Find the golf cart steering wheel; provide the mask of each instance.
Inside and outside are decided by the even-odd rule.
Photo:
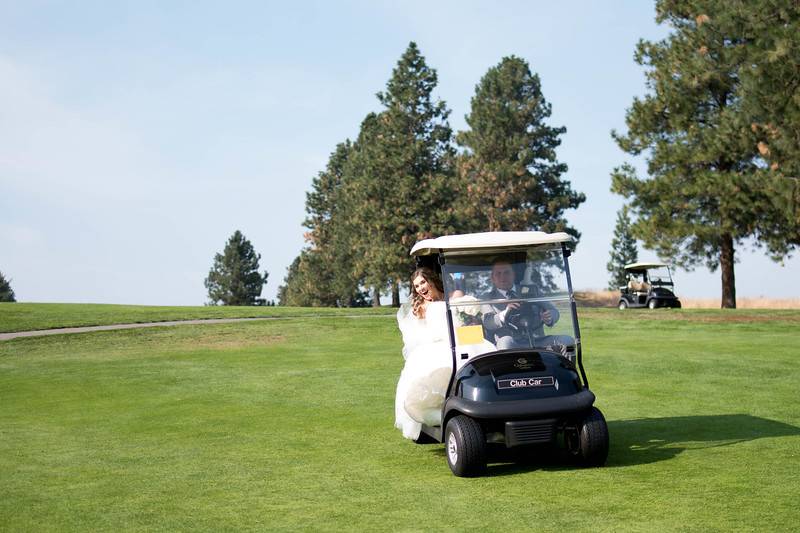
[[[538,326],[541,321],[539,307],[533,303],[527,302],[522,302],[518,308],[510,310],[506,316],[506,324],[513,329],[525,332]]]

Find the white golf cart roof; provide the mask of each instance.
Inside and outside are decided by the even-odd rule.
[[[444,236],[420,241],[413,246],[410,252],[412,256],[421,256],[434,254],[440,251],[457,251],[504,248],[568,242],[572,242],[573,238],[568,234],[563,232],[551,233],[536,231],[509,231],[507,232],[487,232]]]
[[[667,267],[668,265],[663,263],[657,262],[636,262],[638,263],[633,263],[625,265],[624,268],[626,270],[644,270],[648,269],[653,268]]]

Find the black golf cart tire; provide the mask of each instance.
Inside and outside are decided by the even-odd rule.
[[[590,411],[582,422],[579,431],[579,443],[578,458],[581,465],[588,467],[594,467],[601,466],[606,463],[609,447],[609,437],[607,424],[603,415],[597,407],[592,407]]]
[[[618,304],[618,309],[623,310],[627,309],[628,305],[626,300],[620,300]]]
[[[446,460],[453,474],[460,477],[476,477],[485,473],[487,464],[486,453],[486,439],[483,429],[477,421],[465,415],[458,415],[449,420],[446,427],[444,438]],[[452,445],[456,446],[455,453],[456,457],[455,464],[452,459],[453,455]]]

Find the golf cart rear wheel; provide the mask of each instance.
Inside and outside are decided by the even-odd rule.
[[[658,304],[657,300],[653,299],[651,299],[648,303],[648,308],[652,310],[657,308]]]
[[[454,475],[461,477],[471,477],[478,476],[484,473],[486,469],[486,443],[484,431],[478,422],[473,419],[463,415],[458,415],[447,423],[444,440],[447,462]]]
[[[618,307],[621,310],[625,310],[628,306],[627,302],[624,300],[620,300]]]
[[[600,410],[593,406],[588,414],[583,419],[578,427],[576,447],[573,451],[579,463],[583,466],[591,467],[604,465],[608,456],[609,442],[609,436],[606,422]]]

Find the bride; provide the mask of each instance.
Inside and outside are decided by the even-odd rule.
[[[402,306],[397,313],[397,318],[404,342],[403,353],[405,364],[397,385],[395,408],[395,427],[401,429],[404,437],[416,440],[419,436],[422,424],[438,426],[441,422],[441,410],[452,370],[452,357],[450,351],[443,286],[441,280],[430,268],[423,267],[414,271],[411,277],[411,288],[410,301]]]

